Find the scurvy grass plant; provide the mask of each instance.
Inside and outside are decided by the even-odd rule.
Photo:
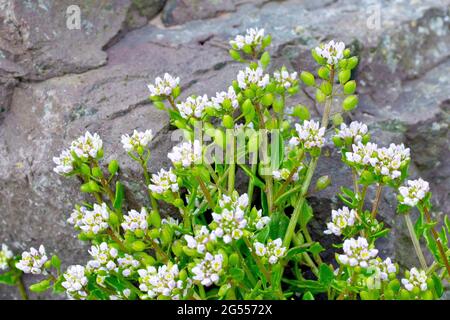
[[[185,139],[167,155],[174,166],[149,174],[151,130],[122,135],[121,142],[126,153],[141,166],[151,207],[130,207],[126,202],[118,161],[112,159],[107,166],[101,164],[104,152],[100,135],[87,133],[76,140],[54,160],[56,173],[83,181],[80,190],[90,196],[87,202],[76,205],[67,221],[74,226],[80,240],[91,243],[89,262],[62,270],[60,259],[47,253],[44,247],[33,248],[15,257],[5,244],[0,253],[0,268],[7,271],[0,276],[2,283],[19,286],[26,297],[21,281],[22,272],[41,275],[41,280],[30,287],[30,291],[41,292],[51,289],[74,299],[351,299],[403,300],[408,299],[440,299],[450,275],[448,240],[450,222],[447,215],[441,228],[431,217],[431,194],[428,183],[421,179],[407,180],[411,151],[403,145],[379,146],[371,142],[367,125],[358,122],[344,123],[342,115],[357,107],[356,82],[350,79],[358,60],[342,42],[331,41],[312,50],[312,56],[318,65],[317,76],[304,70],[299,75],[283,67],[272,74],[267,73],[270,56],[267,50],[272,38],[261,29],[250,29],[245,36],[238,36],[231,42],[230,57],[246,65],[229,88],[213,97],[193,95],[181,101],[180,79],[167,74],[148,86],[154,106],[168,112],[172,124],[183,132]],[[308,223],[315,215],[306,197],[330,184],[329,176],[318,177],[313,188],[312,181],[324,144],[330,138],[342,155],[342,162],[353,174],[353,187],[342,186],[338,195],[343,206],[332,211],[323,236],[340,236],[341,243],[335,244],[335,260],[324,262],[321,255],[325,248],[309,234]],[[389,230],[377,219],[381,193],[387,188],[398,194],[398,214],[404,216],[418,259],[418,266],[404,271],[388,257],[381,257],[375,245],[380,237],[389,237]],[[289,109],[287,99],[297,94],[301,85],[316,88],[315,100],[321,106],[322,120],[311,120],[308,108],[301,104]],[[434,261],[428,265],[419,242],[423,237]],[[238,170],[247,177],[245,190],[237,187],[236,174]],[[158,205],[164,201],[175,209],[169,214],[161,215]],[[365,196],[369,186],[376,186],[376,195],[372,201]],[[410,213],[414,208],[419,211],[419,218],[413,224]],[[341,100],[339,110],[332,115],[332,103]]]

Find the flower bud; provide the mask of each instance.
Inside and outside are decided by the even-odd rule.
[[[149,221],[151,225],[155,227],[155,228],[159,228],[161,225],[161,219],[160,215],[156,210],[152,210],[150,213]]]
[[[328,175],[324,175],[318,179],[316,183],[316,187],[315,187],[317,191],[319,191],[323,190],[328,187],[331,183],[331,180],[329,176]]]
[[[229,257],[229,262],[230,266],[234,267],[239,265],[239,257],[237,253],[232,253]]]
[[[350,57],[351,52],[349,48],[346,48],[343,53],[344,57],[346,58]]]
[[[343,146],[343,142],[341,138],[337,136],[333,136],[332,140],[336,147],[341,147]]]
[[[177,240],[173,242],[171,249],[175,256],[180,257],[183,253],[183,245],[181,241],[179,240]]]
[[[131,248],[135,251],[144,251],[146,247],[145,243],[143,241],[137,240],[138,241],[134,241],[131,245]]]
[[[356,107],[358,103],[358,99],[356,95],[351,95],[344,99],[343,104],[343,109],[346,111],[350,111],[354,109]]]
[[[265,69],[268,65],[270,62],[270,55],[266,50],[262,55],[260,59],[260,63],[263,68]]]
[[[224,127],[228,129],[232,129],[234,127],[234,123],[233,118],[229,115],[224,115],[222,119],[222,123]]]
[[[276,113],[280,113],[282,112],[284,108],[284,104],[283,99],[279,98],[278,98],[273,101],[273,109]]]
[[[293,116],[297,117],[302,120],[309,120],[311,116],[310,117],[310,113],[307,107],[299,104],[300,105],[295,106],[293,112]]]
[[[118,216],[115,212],[111,212],[109,215],[109,224],[112,226],[117,226],[119,224],[119,220]]]
[[[345,83],[344,88],[343,87],[344,94],[349,95],[354,93],[356,89],[356,81],[354,80],[352,80]]]
[[[173,99],[176,99],[181,93],[181,88],[182,87],[179,86],[175,87],[172,91],[172,95]]]
[[[400,285],[401,287],[399,280],[395,278],[396,279],[391,280],[388,285],[388,286],[392,291],[397,292],[400,290]]]
[[[318,64],[323,65],[326,63],[326,59],[321,56],[317,53],[315,49],[312,49],[311,52],[311,54],[313,58]]]
[[[328,80],[330,75],[330,72],[328,68],[326,67],[320,67],[318,70],[318,75],[321,79]]]
[[[401,289],[399,295],[400,300],[410,300],[411,298],[410,293],[405,289]]]
[[[187,280],[188,276],[188,275],[185,269],[184,269],[179,272],[179,276],[180,280],[184,281]]]
[[[290,125],[289,121],[285,120],[284,120],[281,125],[283,131],[284,129],[285,131],[290,129],[291,126]]]
[[[225,250],[223,249],[219,249],[219,251],[218,251],[222,256],[223,258],[222,265],[225,269],[228,265],[228,256]]]
[[[362,137],[362,143],[365,144],[369,142],[370,140],[370,133],[368,133]]]
[[[315,85],[315,78],[313,74],[309,72],[305,71],[303,71],[302,73],[301,71],[300,77],[304,84],[308,86],[312,86]]]
[[[347,68],[351,70],[355,68],[357,65],[359,60],[358,59],[356,56],[354,56],[348,59],[348,61]]]
[[[110,174],[111,175],[115,175],[119,169],[119,164],[117,160],[113,159],[113,161],[112,159],[108,165],[108,170]]]
[[[232,59],[239,62],[242,61],[242,58],[239,52],[233,49],[231,49],[230,48],[229,53]]]
[[[338,77],[340,84],[343,85],[347,83],[351,77],[351,71],[349,70],[343,70],[339,72]]]
[[[344,122],[344,120],[341,114],[339,113],[335,114],[332,118],[332,122],[335,127],[337,127]]]
[[[161,110],[165,110],[165,106],[164,102],[160,101],[153,101],[153,104],[157,109]]]

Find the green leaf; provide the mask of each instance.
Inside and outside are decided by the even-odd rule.
[[[16,285],[18,274],[14,271],[16,270],[11,270],[0,275],[0,284],[3,284],[12,286]]]
[[[307,250],[309,246],[309,244],[307,245],[303,245],[295,247],[292,248],[288,250],[284,258],[287,260],[289,260],[298,254],[302,253],[307,252]]]
[[[230,270],[230,274],[233,279],[239,282],[243,281],[245,277],[245,273],[242,269],[238,268],[231,268]]]
[[[58,256],[54,255],[53,255],[51,259],[51,263],[53,267],[54,267],[58,270],[59,270],[61,265],[61,261]]]
[[[280,212],[274,212],[271,217],[271,220],[269,224],[270,226],[270,233],[269,235],[270,239],[274,240],[278,238],[282,238],[283,239],[289,223],[289,219],[284,213]]]
[[[308,291],[303,295],[302,300],[315,300],[313,294],[309,291]]]
[[[433,282],[435,291],[438,297],[441,297],[444,291],[444,289],[441,281],[439,277],[435,274],[433,274],[432,277]]]
[[[283,138],[281,134],[277,133],[274,137],[273,135],[274,140],[271,144],[271,167],[272,171],[274,170],[278,170],[280,167],[283,161],[284,157],[284,143]]]
[[[47,290],[51,287],[51,281],[48,279],[46,279],[42,281],[34,284],[29,287],[30,290],[37,293],[43,292]]]
[[[322,245],[318,242],[316,242],[310,246],[308,250],[310,252],[314,255],[316,255],[324,251],[325,250]]]
[[[253,173],[246,165],[242,164],[243,165],[239,165],[244,172],[251,178],[253,183],[258,187],[262,189],[266,188],[264,182]]]
[[[305,227],[313,216],[313,211],[310,205],[305,200],[301,210],[301,213],[299,219],[300,225],[303,227]]]
[[[311,280],[295,280],[283,279],[283,281],[299,289],[306,290],[310,291],[313,294],[325,292],[327,291],[327,287],[324,286],[324,285],[317,281]]]
[[[334,278],[334,274],[333,270],[329,265],[325,264],[321,264],[319,268],[319,282],[327,286],[329,286],[330,285]]]
[[[264,70],[267,67],[270,62],[270,55],[266,50],[261,57],[260,60],[260,62]]]
[[[124,197],[125,192],[124,187],[118,180],[116,183],[116,185],[115,200],[113,206],[115,209],[119,209],[121,208]]]

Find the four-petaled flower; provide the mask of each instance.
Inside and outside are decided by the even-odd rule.
[[[16,268],[23,271],[24,273],[39,274],[44,274],[46,273],[44,265],[48,260],[44,246],[42,244],[37,251],[35,248],[31,247],[29,252],[26,251],[22,253],[21,260],[16,264]]]
[[[165,73],[163,77],[164,78],[158,77],[156,78],[154,84],[149,84],[148,87],[151,97],[170,96],[175,88],[179,85],[180,79],[179,77],[172,77],[169,73]]]
[[[327,63],[331,65],[336,65],[344,56],[345,44],[342,42],[336,42],[332,40],[325,44],[322,44],[318,47],[315,48],[316,53],[323,58],[326,59]]]

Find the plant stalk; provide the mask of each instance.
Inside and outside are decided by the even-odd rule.
[[[414,227],[409,214],[405,214],[404,216],[410,236],[411,240],[412,240],[415,251],[420,263],[421,267],[423,270],[427,270],[427,264],[418,240],[414,230]]]

